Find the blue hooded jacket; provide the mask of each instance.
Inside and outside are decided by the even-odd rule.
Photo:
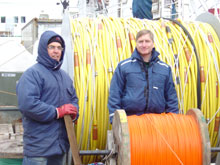
[[[173,82],[171,68],[165,63],[158,59],[159,53],[153,48],[152,52],[152,56],[148,67],[145,66],[143,59],[135,48],[134,52],[131,57],[127,59],[120,62],[117,67],[112,78],[111,82],[108,102],[108,106],[110,117],[110,123],[112,120],[115,110],[120,109],[124,109],[128,115],[140,115],[146,113],[158,113],[169,112],[178,113],[178,101],[174,84]]]
[[[56,108],[64,104],[71,103],[79,109],[78,104],[78,99],[71,79],[66,72],[61,69],[60,68],[62,64],[65,49],[65,45],[64,41],[61,36],[52,31],[45,31],[41,36],[38,48],[38,52],[37,63],[24,72],[19,81],[16,87],[16,91],[18,99],[18,105],[20,110],[22,114],[22,120],[24,131],[23,139],[24,143],[24,155],[32,157],[43,156],[60,155],[69,150],[69,144],[68,140],[65,126],[64,119],[56,119],[57,115]],[[55,36],[59,36],[63,42],[63,50],[61,58],[59,62],[51,58],[48,54],[47,47],[49,39]]]

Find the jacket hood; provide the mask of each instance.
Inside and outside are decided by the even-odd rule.
[[[157,57],[161,54],[154,49],[156,48],[153,48],[152,51],[152,56],[150,60],[150,62],[154,61],[160,58]],[[134,58],[139,59],[137,60],[143,61],[143,59],[137,50],[137,48],[135,48],[134,52],[133,52],[131,57]]]
[[[53,70],[58,70],[61,66],[63,62],[63,59],[65,51],[65,43],[62,37],[56,33],[52,31],[46,31],[41,35],[39,43],[38,50],[37,62],[38,62],[48,68],[51,68]],[[56,36],[60,37],[63,43],[63,49],[61,57],[59,62],[53,59],[49,56],[47,48],[48,42],[52,37],[54,37]]]

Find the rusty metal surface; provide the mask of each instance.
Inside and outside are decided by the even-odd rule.
[[[23,130],[22,123],[15,123],[13,124],[0,124],[0,158],[22,158],[23,156]]]
[[[1,140],[0,143],[0,158],[22,158],[23,156],[23,143],[20,141],[15,139],[11,139],[9,140]]]
[[[22,119],[22,115],[16,106],[0,106],[0,158],[22,158],[23,156],[23,134]]]
[[[6,140],[10,139],[10,138],[13,133],[13,129],[12,124],[0,124],[0,142],[2,140]]]

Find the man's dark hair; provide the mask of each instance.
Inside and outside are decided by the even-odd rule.
[[[137,33],[136,38],[136,42],[138,39],[139,38],[142,36],[146,34],[149,34],[151,40],[154,42],[154,35],[153,34],[150,30],[144,29],[142,30],[141,30]]]

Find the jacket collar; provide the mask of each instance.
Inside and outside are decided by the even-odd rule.
[[[152,55],[150,59],[150,63],[151,62],[159,60],[158,56],[161,54],[154,49],[156,48],[153,48],[152,51]],[[136,59],[140,61],[143,61],[143,59],[141,55],[139,53],[136,48],[135,48],[134,52],[133,52],[131,57]]]

